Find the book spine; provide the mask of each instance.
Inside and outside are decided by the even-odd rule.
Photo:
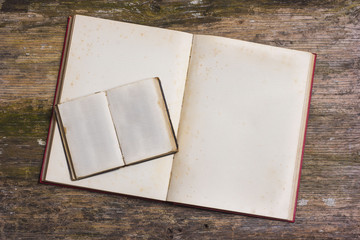
[[[43,184],[44,173],[46,162],[47,159],[49,155],[49,149],[50,149],[49,145],[51,137],[51,135],[54,123],[54,108],[58,95],[59,85],[62,73],[64,62],[66,46],[69,32],[69,28],[72,17],[68,17],[66,30],[64,40],[63,46],[60,63],[60,67],[59,68],[57,81],[53,103],[52,110],[48,132],[45,149],[40,173],[39,182]]]
[[[310,107],[312,92],[315,69],[317,54],[313,53],[314,55],[314,61],[312,69],[312,73],[310,91],[309,96],[307,113],[305,127],[303,143],[303,146],[301,156],[299,171],[299,175],[297,185],[296,195],[295,200],[295,204],[292,221],[290,222],[295,222],[295,217],[296,213],[297,205],[299,190],[301,174],[303,161],[304,152],[306,139],[306,136],[308,124],[309,115]]]

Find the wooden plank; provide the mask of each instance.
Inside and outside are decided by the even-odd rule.
[[[0,239],[17,238],[115,238],[196,239],[267,238],[271,239],[288,238],[345,238],[354,239],[360,237],[360,67],[360,1],[274,1],[261,0],[253,1],[216,1],[204,0],[182,1],[173,0],[169,1],[56,1],[2,0],[0,4],[0,233]],[[318,56],[300,189],[297,216],[295,224],[176,206],[170,204],[37,184],[51,111],[67,16],[76,13],[202,34],[210,34],[295,49],[316,52]]]

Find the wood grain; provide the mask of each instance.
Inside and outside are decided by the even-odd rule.
[[[360,13],[360,1],[308,1],[304,0],[286,1],[220,1],[204,0],[182,1],[126,1],[104,0],[78,1],[0,0],[0,208],[0,239],[43,239],[54,238],[81,239],[86,238],[137,239],[223,239],[256,238],[265,239],[320,238],[353,239],[360,238]],[[300,187],[298,207],[295,224],[171,205],[152,201],[38,184],[39,173],[48,129],[67,17],[76,13],[105,18],[155,26],[201,34],[210,34],[289,48],[314,52],[318,54]]]

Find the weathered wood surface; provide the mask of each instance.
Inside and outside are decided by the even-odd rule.
[[[113,0],[71,1],[58,1],[0,0],[0,202],[0,239],[24,238],[28,239],[57,238],[103,238],[176,239],[301,238],[360,238],[360,36],[360,1],[307,1],[303,0],[289,1],[220,1],[204,0],[182,1],[117,1]],[[310,51],[318,54],[300,189],[296,223],[288,223],[170,205],[151,201],[38,184],[38,180],[50,116],[67,17],[76,13],[197,33],[223,36],[294,49]]]

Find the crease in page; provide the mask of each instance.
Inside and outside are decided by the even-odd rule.
[[[190,66],[192,53],[193,50],[194,34],[192,34],[191,46],[190,48],[188,64],[186,75],[184,90],[182,100],[180,115],[180,118],[176,136],[176,142],[178,150],[178,151],[182,151],[179,148],[177,138],[181,123],[181,118],[183,109],[183,105],[186,91],[187,81],[188,79]],[[168,196],[171,183],[172,176],[173,176],[172,172],[174,164],[174,160],[176,153],[175,153],[172,158],[172,163],[170,175],[168,183],[166,198],[165,197],[166,201],[168,200]]]

